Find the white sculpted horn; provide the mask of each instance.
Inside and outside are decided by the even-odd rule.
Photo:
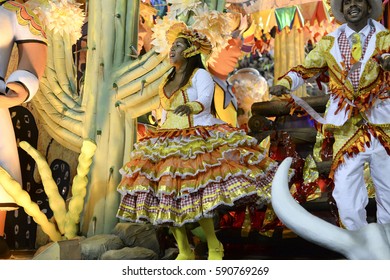
[[[288,180],[288,173],[292,162],[292,158],[286,158],[280,165],[275,175],[272,185],[272,196],[271,200],[274,211],[280,220],[290,229],[303,238],[309,241],[329,249],[340,253],[349,259],[390,259],[390,248],[389,244],[390,228],[389,224],[383,225],[372,223],[357,231],[350,231],[342,229],[315,216],[309,213],[294,200],[289,191]]]

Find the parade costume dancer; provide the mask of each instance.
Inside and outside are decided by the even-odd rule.
[[[324,119],[298,98],[292,95],[297,105],[301,106],[316,120],[323,124],[323,129],[332,131],[334,135],[333,160],[329,176],[334,179],[334,185],[333,196],[336,201],[342,225],[351,230],[357,230],[367,224],[367,216],[365,208],[368,203],[368,197],[364,179],[364,163],[369,163],[371,175],[375,187],[377,207],[377,223],[390,223],[390,101],[389,97],[390,43],[390,32],[376,20],[382,15],[382,1],[376,0],[332,0],[331,5],[333,14],[338,21],[343,24],[334,31],[321,39],[305,59],[304,64],[294,67],[278,81],[277,85],[270,89],[270,94],[279,95],[293,91],[309,79],[317,78],[321,74],[329,72],[329,87],[330,97]],[[355,37],[357,32],[360,36],[360,41]]]
[[[167,33],[167,39],[172,45],[169,55],[171,64],[174,66],[161,84],[159,92],[163,114],[161,125],[134,145],[130,161],[121,168],[122,179],[117,190],[123,195],[117,215],[120,219],[136,222],[149,222],[153,224],[170,226],[179,248],[178,259],[195,259],[188,241],[185,225],[198,221],[205,233],[209,250],[208,259],[223,259],[223,246],[216,237],[213,220],[216,210],[221,206],[231,206],[253,202],[263,205],[270,201],[270,185],[277,166],[258,145],[256,139],[246,135],[244,131],[233,127],[214,117],[212,113],[214,85],[211,75],[204,69],[200,54],[209,55],[211,51],[211,44],[205,36],[181,24],[174,24]]]
[[[39,79],[43,74],[46,62],[46,36],[42,28],[36,15],[22,4],[12,1],[0,1],[0,24],[1,28],[0,35],[0,131],[1,135],[0,140],[0,165],[22,186],[22,179],[15,135],[8,107],[9,108],[30,101],[38,90],[39,84]],[[10,258],[9,250],[3,238],[5,225],[6,211],[17,209],[17,206],[13,198],[0,186],[0,258]],[[19,60],[17,70],[12,73],[7,78],[6,75],[8,66],[14,44],[18,47]]]

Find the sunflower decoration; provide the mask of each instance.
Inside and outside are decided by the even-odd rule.
[[[221,50],[228,46],[228,40],[232,38],[231,33],[237,27],[231,23],[231,18],[225,13],[212,10],[211,12],[206,4],[193,9],[192,24],[188,26],[185,22],[174,19],[170,16],[171,11],[162,19],[157,19],[154,27],[153,28],[152,43],[156,52],[166,54],[168,53],[172,43],[180,32],[196,32],[196,36],[188,33],[186,36],[197,39],[193,42],[192,51],[188,50],[190,54],[203,53],[206,64],[214,64]],[[206,42],[206,39],[211,44],[210,48]]]
[[[140,16],[148,27],[152,28],[154,25],[154,18],[156,17],[157,13],[157,9],[154,8],[151,4],[145,3],[141,1],[140,4]]]
[[[152,36],[152,40],[151,44],[154,46],[154,50],[158,53],[164,54],[168,54],[169,50],[171,46],[168,42],[167,38],[166,37],[167,31],[173,26],[178,23],[182,23],[185,24],[183,22],[176,20],[172,20],[167,16],[160,19],[156,19],[156,23],[152,29],[153,33]]]
[[[194,21],[191,27],[201,33],[205,35],[210,40],[212,47],[212,52],[207,62],[209,64],[213,65],[222,49],[228,46],[228,41],[233,37],[231,36],[233,27],[230,21],[230,17],[226,16],[226,13],[221,12],[213,10],[211,11],[207,8],[207,4],[202,8],[198,8],[194,17]]]
[[[171,19],[176,18],[180,16],[186,16],[191,12],[189,11],[193,11],[198,8],[198,6],[202,4],[202,1],[198,0],[167,0],[167,2],[169,6],[169,14],[171,15]]]

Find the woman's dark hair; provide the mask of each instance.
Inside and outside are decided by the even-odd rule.
[[[203,63],[202,58],[200,54],[197,54],[188,58],[187,59],[187,64],[185,69],[183,83],[179,86],[183,86],[187,83],[195,69],[199,68],[204,69],[205,69],[205,67]]]

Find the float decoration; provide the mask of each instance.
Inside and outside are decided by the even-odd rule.
[[[76,69],[73,61],[72,46],[81,36],[81,28],[85,19],[85,15],[79,4],[72,0],[57,0],[53,1],[41,0],[31,0],[26,3],[39,17],[46,31],[49,46],[48,50],[47,65],[44,75],[41,80],[39,92],[36,95],[32,102],[44,124],[45,128],[50,135],[63,146],[73,151],[79,152],[83,141],[82,137],[84,109],[79,102],[79,93],[77,92]]]
[[[77,40],[81,37],[81,28],[83,24],[85,19],[85,15],[83,11],[80,7],[82,5],[72,0],[30,0],[25,4],[28,6],[36,13],[38,14],[39,18],[46,30],[52,31],[54,33],[58,33],[63,36],[65,34],[70,34],[70,43],[75,44]]]
[[[19,183],[12,178],[7,171],[0,167],[0,182],[4,188],[14,199],[18,205],[24,208],[25,212],[33,218],[35,222],[41,226],[43,231],[47,234],[52,241],[61,241],[63,236],[67,239],[71,239],[76,237],[80,215],[84,205],[84,201],[88,180],[87,176],[96,148],[96,144],[90,140],[84,140],[79,159],[79,164],[77,170],[77,174],[73,180],[72,189],[73,196],[70,200],[68,212],[66,208],[65,202],[59,193],[56,183],[53,179],[51,174],[51,170],[43,155],[27,142],[23,141],[19,143],[20,147],[24,150],[36,161],[45,191],[48,197],[50,207],[52,210],[56,221],[56,225],[48,220],[45,214],[41,212],[39,207],[36,203],[32,201],[28,193],[22,189]]]
[[[59,31],[47,30],[49,47],[47,66],[39,91],[32,102],[41,123],[50,136],[65,148],[80,153],[84,139],[92,139],[97,143],[94,164],[91,168],[90,183],[87,188],[85,209],[80,220],[80,230],[83,234],[110,232],[117,222],[115,215],[118,199],[116,188],[119,178],[119,169],[130,153],[131,148],[136,139],[137,118],[157,108],[159,101],[157,90],[162,78],[170,68],[165,55],[155,46],[145,54],[141,55],[134,51],[137,47],[140,10],[140,1],[111,0],[113,1],[88,1],[88,39],[86,69],[83,86],[80,92],[77,91],[76,69],[73,62],[72,43],[72,34],[68,34],[69,30]],[[209,10],[218,10],[221,14],[226,1],[211,0],[207,2]],[[188,20],[186,24],[194,24],[197,15],[194,9],[186,14]],[[75,1],[53,1],[53,3],[78,7]],[[168,13],[162,20],[167,19],[174,14]],[[176,18],[187,18],[177,15]],[[196,6],[197,1],[191,1]]]

